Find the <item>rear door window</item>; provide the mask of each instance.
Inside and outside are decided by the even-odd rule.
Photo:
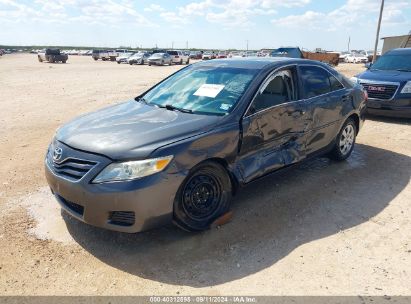
[[[310,98],[321,95],[331,92],[331,87],[329,78],[330,74],[325,70],[319,67],[313,66],[301,66],[300,68],[301,76],[306,98]]]

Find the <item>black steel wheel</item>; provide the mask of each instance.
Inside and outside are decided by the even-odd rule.
[[[189,231],[199,231],[208,229],[213,222],[219,217],[224,214],[229,210],[230,201],[232,196],[232,187],[230,179],[224,168],[220,164],[212,162],[206,162],[193,169],[191,174],[185,180],[177,193],[174,205],[174,222],[180,227]]]

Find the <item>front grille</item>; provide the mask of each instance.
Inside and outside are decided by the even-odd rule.
[[[109,219],[109,223],[111,224],[123,226],[131,226],[134,224],[135,220],[135,213],[131,211],[112,211],[114,212],[110,212]]]
[[[68,158],[61,162],[62,163],[58,163],[51,161],[52,166],[55,173],[62,176],[69,178],[73,180],[79,180],[96,165],[96,162],[90,161],[71,158]]]
[[[398,87],[398,85],[381,84],[365,83],[361,82],[361,84],[367,92],[369,98],[388,100],[392,99]]]
[[[74,212],[82,216],[84,212],[84,207],[73,202],[67,200],[60,196],[58,196],[59,200],[69,209]]]

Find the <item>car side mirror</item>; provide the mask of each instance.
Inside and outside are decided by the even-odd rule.
[[[368,70],[372,65],[372,63],[370,62],[368,63],[366,63],[365,66]]]

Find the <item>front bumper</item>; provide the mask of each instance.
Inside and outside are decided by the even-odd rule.
[[[394,98],[393,100],[387,101],[388,100],[369,99],[367,103],[366,110],[366,114],[377,115],[394,117],[403,118],[411,118],[411,98],[402,98],[398,99]]]
[[[110,162],[103,157],[74,150],[63,144],[64,149],[83,154],[87,154],[88,159],[94,156],[93,160],[97,161],[98,165],[92,169],[82,178],[78,181],[72,181],[57,174],[47,157],[45,165],[45,175],[52,192],[64,211],[83,222],[95,226],[111,230],[131,233],[138,232],[161,226],[172,221],[173,204],[176,193],[184,177],[173,172],[172,168],[162,172],[136,180],[130,181],[95,184],[90,183],[96,174]]]
[[[159,60],[149,60],[148,63],[152,65],[160,65],[165,64],[165,61]]]

